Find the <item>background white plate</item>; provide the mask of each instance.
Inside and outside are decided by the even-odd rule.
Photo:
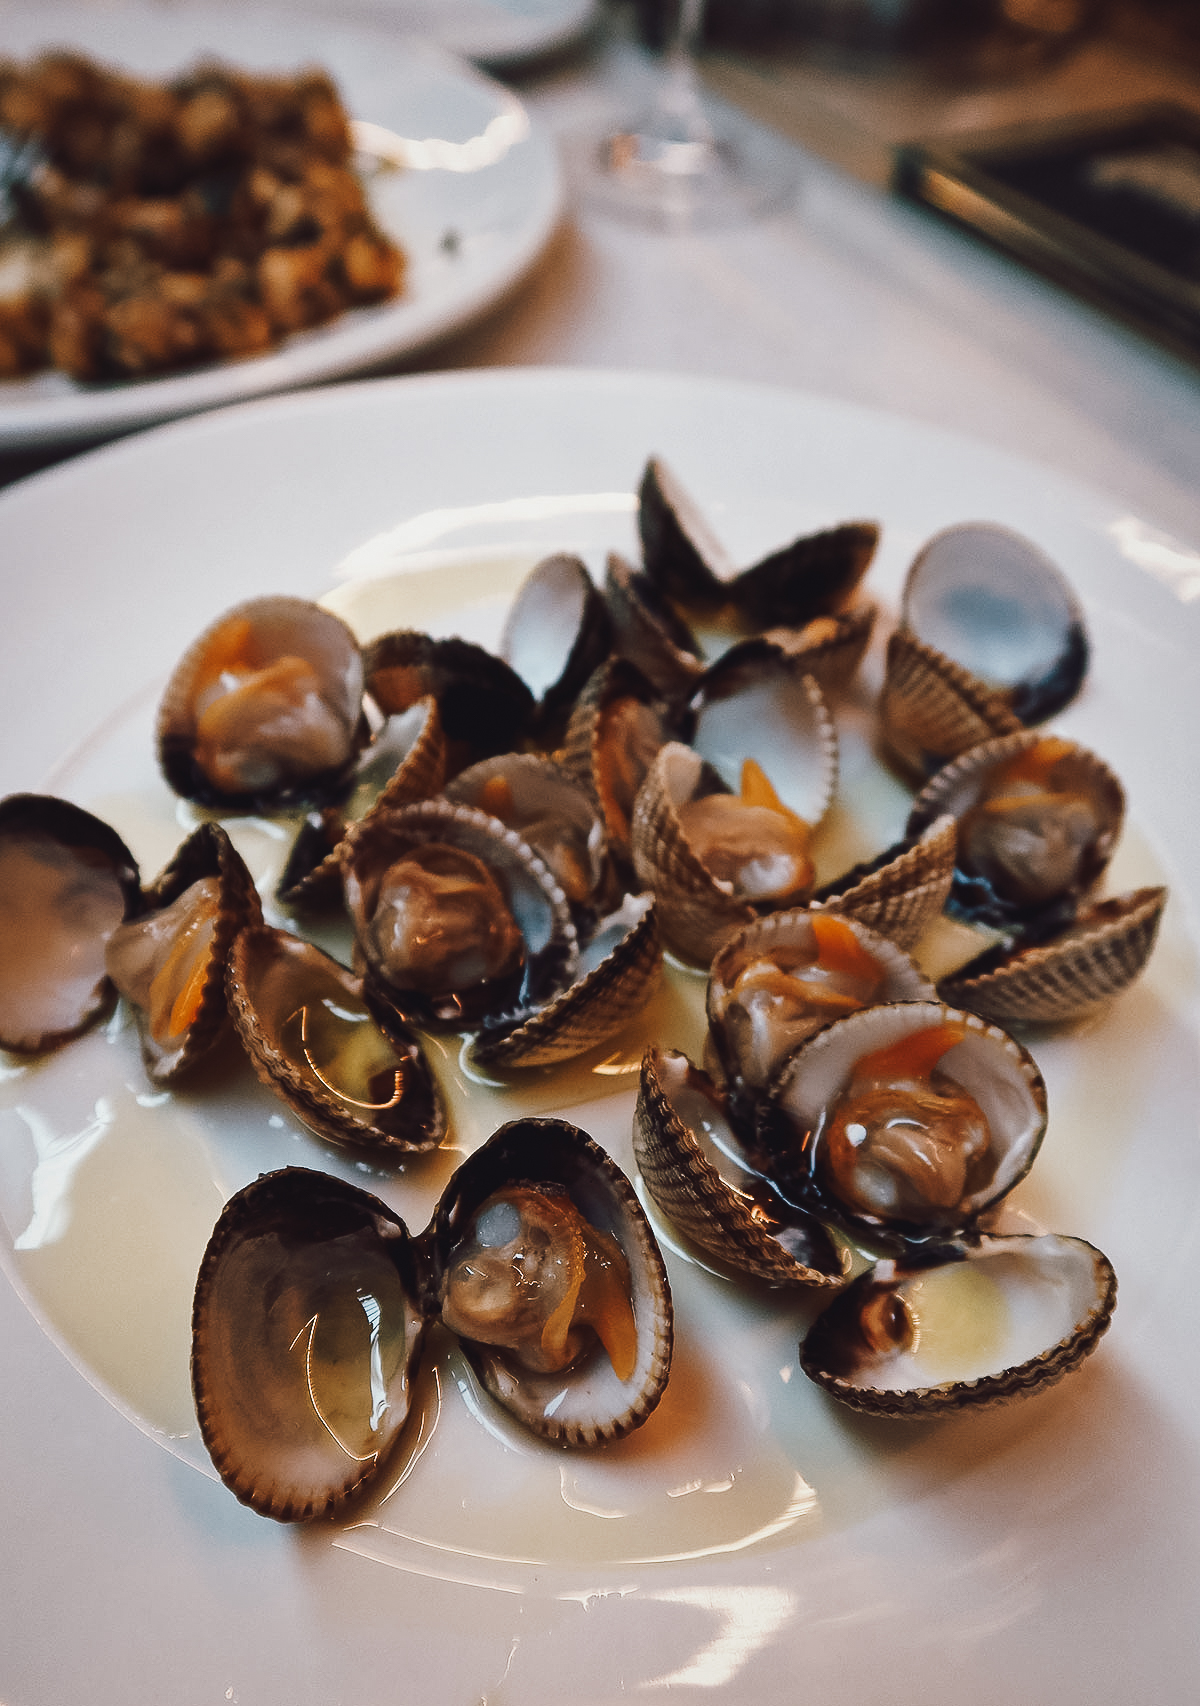
[[[1198,726],[1196,558],[1103,495],[1084,492],[1017,460],[903,421],[800,395],[672,377],[513,371],[410,379],[278,399],[172,426],[27,481],[0,497],[0,571],[10,638],[0,684],[4,790],[56,782],[93,805],[120,804],[149,843],[164,831],[147,740],[156,694],[173,659],[217,610],[257,590],[323,591],[351,570],[407,568],[412,619],[493,631],[520,561],[552,545],[599,551],[632,543],[631,493],[649,452],[671,460],[737,558],[747,560],[800,531],[857,515],[881,518],[885,541],[870,584],[890,599],[917,544],[950,520],[989,516],[1024,530],[1061,562],[1083,597],[1096,651],[1086,693],[1060,724],[1112,760],[1130,790],[1127,872],[1166,874],[1174,896],[1148,977],[1103,1019],[1034,1047],[1050,1086],[1051,1134],[1020,1202],[1030,1217],[1094,1240],[1113,1257],[1123,1287],[1113,1330],[1081,1373],[1050,1393],[995,1415],[915,1428],[868,1424],[834,1411],[794,1367],[801,1306],[727,1284],[668,1251],[678,1308],[678,1378],[646,1430],[600,1458],[563,1457],[521,1439],[458,1386],[453,1358],[440,1361],[441,1411],[429,1443],[394,1496],[349,1528],[296,1533],[249,1514],[198,1466],[189,1420],[117,1407],[147,1372],[138,1347],[171,1361],[165,1391],[186,1359],[186,1318],[167,1347],[154,1339],[162,1300],[190,1280],[193,1238],[231,1184],[309,1143],[240,1097],[164,1105],[147,1096],[126,1036],[91,1039],[44,1071],[6,1078],[0,1127],[0,1254],[18,1286],[34,1275],[44,1327],[0,1284],[0,1604],[0,1699],[38,1706],[67,1701],[371,1706],[402,1693],[429,1706],[788,1699],[950,1703],[1190,1701],[1200,1669],[1194,1611],[1200,1576],[1200,1353],[1190,1319],[1199,1202],[1195,758],[1178,767],[1166,732]],[[136,1132],[141,1201],[91,1167],[124,1135],[98,1105],[116,1069]],[[580,1117],[618,1150],[627,1143],[628,1099],[615,1095]],[[28,1264],[92,1241],[103,1263],[58,1266],[56,1290]],[[414,1174],[384,1188],[417,1213],[437,1184]],[[194,1198],[174,1194],[180,1130],[197,1158]],[[31,1140],[45,1164],[37,1197],[22,1179]],[[97,1116],[54,1128],[55,1099]],[[320,1163],[364,1175],[328,1150]],[[752,1533],[756,1474],[764,1520]]]
[[[0,383],[0,450],[95,438],[193,411],[360,372],[415,353],[496,304],[529,270],[549,240],[562,210],[562,184],[555,147],[512,93],[443,52],[384,23],[240,6],[194,9],[185,3],[142,4],[137,0],[83,0],[67,5],[0,2],[0,51],[20,60],[50,45],[72,45],[112,65],[159,77],[185,69],[206,54],[257,70],[290,70],[316,63],[331,71],[350,115],[432,148],[421,151],[422,164],[371,180],[376,215],[410,257],[405,290],[391,303],[353,310],[327,326],[297,335],[266,355],[171,376],[93,387],[50,373]]]
[[[395,29],[436,42],[445,49],[493,69],[518,65],[568,49],[588,30],[598,12],[597,0],[347,0],[337,9],[340,16],[361,15],[389,21]],[[292,0],[308,9],[334,11],[329,0]]]

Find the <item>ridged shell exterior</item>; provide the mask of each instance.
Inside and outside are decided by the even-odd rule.
[[[645,1007],[661,981],[662,955],[654,907],[648,904],[634,924],[604,958],[517,1026],[480,1030],[470,1047],[471,1058],[481,1066],[502,1071],[553,1066],[575,1058],[609,1040]]]
[[[222,826],[208,821],[187,838],[165,868],[145,890],[143,911],[156,912],[171,904],[195,882],[214,875],[219,881],[219,908],[198,1009],[178,1048],[166,1049],[154,1039],[139,1009],[137,1015],[144,1064],[151,1081],[163,1084],[185,1078],[211,1051],[226,1033],[228,1016],[224,968],[237,933],[262,919],[261,901],[251,874]]]
[[[844,1270],[840,1260],[831,1259],[828,1271],[799,1262],[770,1232],[747,1199],[729,1187],[705,1155],[695,1135],[676,1110],[665,1080],[670,1072],[695,1071],[677,1051],[649,1048],[643,1057],[634,1122],[634,1149],[639,1171],[656,1204],[673,1225],[699,1247],[725,1264],[773,1286],[833,1287],[844,1283]]]
[[[564,768],[583,782],[600,804],[611,854],[621,869],[630,869],[632,800],[617,799],[609,785],[605,746],[612,737],[607,714],[622,700],[628,699],[645,708],[650,722],[656,721],[664,743],[674,729],[674,715],[647,677],[626,658],[613,656],[600,666],[589,679],[572,712],[557,758]]]
[[[1154,945],[1168,892],[1163,887],[1149,887],[1105,900],[1083,910],[1068,931],[1050,941],[1019,949],[985,970],[970,965],[939,983],[939,996],[1001,1025],[1018,1023],[1053,1024],[1081,1019],[1109,1002],[1132,984],[1143,971]]]
[[[919,1420],[996,1406],[1045,1390],[1074,1370],[1095,1348],[1110,1323],[1116,1300],[1117,1281],[1108,1257],[1083,1240],[1046,1234],[1043,1238],[1023,1237],[984,1239],[970,1259],[986,1258],[990,1253],[1028,1251],[1032,1261],[1034,1246],[1061,1248],[1075,1265],[1086,1264],[1090,1279],[1090,1302],[1056,1339],[1013,1366],[987,1371],[973,1378],[948,1379],[934,1384],[888,1385],[886,1363],[875,1372],[880,1383],[867,1383],[866,1374],[855,1380],[838,1371],[850,1345],[860,1342],[856,1321],[867,1290],[885,1283],[890,1291],[899,1285],[880,1281],[878,1267],[861,1276],[822,1313],[801,1344],[800,1364],[806,1375],[848,1408],[873,1416]]]
[[[1049,904],[1056,908],[1076,902],[1091,892],[1101,878],[1119,838],[1124,814],[1124,790],[1118,778],[1101,757],[1079,743],[1055,740],[1036,730],[1020,730],[1010,735],[987,741],[954,759],[930,779],[914,801],[906,830],[910,836],[922,834],[931,823],[947,812],[958,820],[983,796],[988,779],[999,767],[1051,738],[1069,755],[1063,760],[1070,782],[1093,802],[1100,830],[1088,852],[1072,888]],[[958,856],[953,903],[992,922],[1027,921],[1026,910],[1001,900],[970,898],[964,886],[965,868]]]
[[[390,1025],[386,1040],[396,1058],[396,1069],[405,1079],[402,1104],[384,1119],[326,1087],[313,1073],[304,1072],[284,1044],[281,1028],[295,1010],[290,1003],[326,998],[351,1009],[361,1003],[361,980],[309,942],[262,924],[242,932],[231,948],[227,972],[229,1003],[237,1030],[260,1082],[283,1098],[309,1128],[333,1142],[392,1156],[428,1151],[440,1144],[445,1132],[445,1116],[438,1090],[415,1035],[406,1038],[400,1026]]]
[[[604,593],[610,614],[615,652],[631,661],[667,700],[687,701],[703,672],[704,662],[697,639],[652,580],[614,552],[607,559]]]
[[[979,678],[982,686],[1000,695],[1025,725],[1038,724],[1065,707],[1076,694],[1086,673],[1089,650],[1081,605],[1056,564],[1030,540],[1011,529],[992,522],[962,522],[941,530],[922,547],[907,574],[901,609],[902,626]]]
[[[635,807],[633,825],[633,863],[639,881],[654,894],[664,943],[688,963],[707,965],[727,932],[750,922],[757,915],[751,905],[736,898],[711,875],[692,848],[679,821],[677,800],[688,798],[687,777],[701,766],[698,756],[680,743],[669,743],[660,752],[639,793]]]
[[[518,1180],[561,1183],[586,1221],[614,1238],[629,1265],[637,1343],[634,1369],[621,1381],[606,1357],[597,1353],[580,1369],[544,1375],[515,1370],[509,1358],[488,1346],[461,1340],[463,1350],[490,1395],[540,1437],[568,1447],[591,1447],[621,1438],[643,1424],[657,1406],[667,1385],[673,1350],[673,1312],[670,1287],[661,1253],[631,1184],[610,1156],[583,1131],[564,1120],[527,1118],[510,1121],[458,1169],[438,1207],[432,1230],[442,1270],[473,1211],[499,1187]]]
[[[944,910],[953,878],[956,849],[956,821],[948,815],[936,819],[914,840],[907,840],[874,862],[857,868],[816,892],[812,904],[860,921],[908,952],[913,950],[928,927]]]
[[[874,556],[880,536],[877,524],[856,520],[805,536],[742,572],[731,589],[734,602],[747,620],[765,628],[777,626],[800,627],[816,616],[841,609],[851,599]]]
[[[788,651],[804,671],[815,680],[827,696],[844,691],[856,673],[870,642],[876,619],[876,607],[871,604],[859,604],[846,611],[816,617],[799,628],[770,628],[763,636]]]
[[[412,709],[419,711],[419,721],[411,742],[365,811],[354,811],[358,788],[353,788],[344,806],[311,815],[300,831],[277,889],[278,899],[286,906],[304,909],[340,902],[342,886],[342,843],[351,823],[364,821],[372,812],[390,810],[435,796],[445,783],[446,745],[436,701],[428,695]],[[372,758],[369,752],[360,768],[360,775],[372,773]],[[376,744],[387,742],[386,722]]]
[[[1002,697],[983,685],[966,670],[902,627],[889,636],[884,681],[879,702],[879,718],[885,743],[905,774],[920,784],[951,759],[982,742],[1023,728],[1023,724]]]

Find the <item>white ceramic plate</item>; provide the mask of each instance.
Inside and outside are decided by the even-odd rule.
[[[224,1196],[260,1170],[294,1159],[361,1180],[421,1225],[459,1151],[521,1105],[564,1106],[629,1164],[630,1073],[640,1037],[615,1050],[610,1074],[459,1101],[453,1151],[390,1179],[310,1138],[236,1070],[185,1098],[150,1094],[128,1032],[116,1027],[0,1083],[0,1410],[0,1699],[36,1706],[67,1701],[369,1706],[401,1695],[435,1706],[652,1701],[1061,1702],[1063,1706],[1191,1699],[1198,1661],[1194,1608],[1200,1583],[1200,1348],[1191,1320],[1200,1184],[1195,762],[1163,734],[1199,726],[1200,560],[1107,497],[1067,485],[1036,467],[913,424],[803,395],[667,377],[516,371],[408,379],[280,398],[166,427],[27,481],[0,496],[0,571],[10,640],[0,686],[3,791],[48,785],[118,821],[151,871],[187,825],[154,773],[149,734],[162,679],[189,639],[219,610],[254,591],[326,592],[354,612],[383,597],[387,619],[492,637],[525,564],[548,547],[633,548],[632,491],[649,452],[670,459],[736,557],[746,561],[803,530],[862,515],[885,524],[873,588],[891,601],[914,548],[944,523],[990,516],[1025,531],[1061,563],[1083,596],[1096,653],[1088,688],[1059,726],[1091,742],[1127,780],[1131,806],[1116,878],[1171,882],[1165,934],[1143,982],[1100,1020],[1033,1045],[1050,1087],[1051,1132],[1015,1204],[1019,1217],[1093,1239],[1115,1260],[1122,1296],[1111,1333],[1081,1373],[1010,1410],[939,1425],[874,1425],[836,1411],[797,1370],[804,1304],[719,1279],[667,1244],[677,1308],[677,1362],[665,1403],[639,1435],[597,1456],[558,1455],[497,1420],[451,1353],[440,1356],[423,1387],[424,1434],[398,1485],[350,1526],[297,1533],[244,1511],[211,1475],[187,1403],[187,1306],[199,1252]],[[879,779],[847,715],[841,834],[883,838],[904,818],[903,792]],[[667,1000],[648,1024],[666,1042],[687,1040],[684,1007]]]
[[[398,30],[430,39],[449,51],[493,69],[519,65],[569,49],[587,31],[597,14],[597,0],[351,0],[338,9],[341,16],[359,14],[388,22]],[[328,0],[292,0],[296,4],[317,9],[328,7]]]
[[[501,299],[531,269],[561,216],[562,184],[555,147],[508,89],[381,19],[354,21],[306,12],[228,5],[196,10],[186,4],[89,0],[63,5],[0,1],[0,48],[17,59],[50,45],[72,45],[102,60],[147,75],[165,77],[211,55],[254,70],[290,70],[317,63],[331,71],[353,118],[399,137],[407,170],[377,172],[369,181],[377,219],[406,250],[410,262],[404,292],[393,302],[353,310],[327,326],[296,335],[267,355],[143,381],[86,387],[54,372],[0,383],[0,450],[101,437],[182,414],[357,373],[408,357],[466,324]]]

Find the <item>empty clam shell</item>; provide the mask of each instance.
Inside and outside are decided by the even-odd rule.
[[[426,1327],[405,1269],[408,1235],[403,1223],[383,1202],[348,1184],[307,1170],[289,1169],[262,1177],[230,1200],[217,1223],[199,1269],[192,1321],[192,1385],[202,1437],[220,1476],[242,1502],[281,1521],[304,1521],[337,1513],[386,1461],[401,1433],[411,1405],[411,1387]]]
[[[1077,1367],[1094,1348],[1110,1323],[1116,1299],[1116,1279],[1107,1257],[1082,1239],[1050,1234],[1037,1236],[986,1237],[962,1251],[960,1260],[922,1266],[881,1261],[832,1301],[810,1329],[800,1350],[803,1371],[843,1404],[871,1415],[919,1419],[985,1407],[1043,1390]]]
[[[0,1047],[23,1053],[51,1048],[80,1033],[110,1010],[117,994],[104,965],[107,943],[120,924],[140,907],[137,865],[117,832],[91,813],[51,795],[17,794],[0,801]]]
[[[874,860],[855,867],[814,892],[812,904],[859,920],[907,951],[913,950],[930,924],[942,913],[950,893],[954,872],[957,836],[955,819],[948,814],[935,818],[921,833],[885,850]]]
[[[1026,537],[995,523],[970,522],[949,527],[928,540],[908,571],[901,609],[902,626],[955,662],[990,690],[1000,694],[1024,725],[1039,723],[1063,708],[1075,695],[1087,669],[1088,646],[1082,609],[1070,585],[1052,560]]]
[[[604,594],[609,611],[615,652],[630,661],[666,700],[687,701],[705,667],[699,643],[684,620],[651,578],[614,552],[607,559]]]
[[[382,1032],[363,999],[361,980],[315,946],[284,931],[262,925],[244,930],[233,944],[228,966],[229,999],[237,1030],[261,1081],[278,1093],[310,1128],[334,1142],[398,1155],[435,1148],[444,1136],[445,1118],[437,1088],[416,1036],[394,1021]]]
[[[606,601],[579,557],[561,552],[541,560],[525,579],[510,605],[497,650],[528,686],[538,706],[538,732],[544,740],[553,728],[555,718],[567,712],[583,685],[610,650],[611,628]]]
[[[874,555],[879,534],[875,523],[853,522],[800,538],[738,574],[695,503],[672,472],[659,457],[648,460],[639,489],[639,525],[645,571],[667,597],[703,611],[728,601],[734,604],[745,621],[758,628],[802,625],[816,615],[837,609],[848,602]]]
[[[1152,952],[1167,897],[1166,888],[1149,887],[1100,901],[1079,910],[1073,922],[1050,940],[1022,946],[995,948],[942,980],[938,987],[939,997],[1000,1024],[1055,1024],[1085,1018],[1119,995],[1140,976]]]

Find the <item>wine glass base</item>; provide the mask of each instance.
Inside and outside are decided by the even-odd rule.
[[[750,220],[787,204],[797,192],[796,174],[788,160],[752,149],[740,139],[715,131],[695,137],[660,135],[636,119],[601,136],[576,139],[567,150],[581,194],[597,209],[627,220],[662,229],[688,229],[729,225]]]

